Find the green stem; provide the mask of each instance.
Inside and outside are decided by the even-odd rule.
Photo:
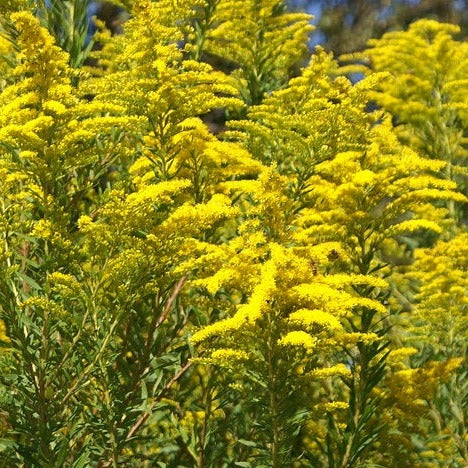
[[[271,463],[272,468],[280,468],[280,456],[279,452],[280,444],[280,438],[279,415],[276,391],[277,375],[275,361],[275,340],[273,334],[273,319],[269,313],[268,318],[268,330],[267,353],[268,377],[269,408],[270,410],[272,431],[271,454]]]

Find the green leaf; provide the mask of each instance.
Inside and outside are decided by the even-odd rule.
[[[85,452],[76,460],[75,461],[72,466],[74,468],[83,468],[90,465],[89,453]]]
[[[238,442],[239,443],[246,446],[251,447],[255,447],[257,446],[256,442],[247,440],[245,439],[239,439]]]
[[[41,292],[42,288],[37,282],[27,275],[22,272],[18,272],[20,271],[16,272],[16,275],[29,286],[33,289],[34,289]]]

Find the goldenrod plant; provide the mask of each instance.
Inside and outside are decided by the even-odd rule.
[[[406,273],[406,278],[417,282],[413,314],[408,319],[411,325],[406,341],[412,346],[411,360],[421,366],[422,370],[405,367],[399,369],[389,384],[408,387],[406,395],[386,394],[392,401],[391,408],[400,413],[398,420],[400,431],[390,430],[387,440],[396,446],[395,433],[409,447],[407,434],[412,434],[418,445],[419,458],[433,464],[442,464],[449,458],[453,466],[463,467],[468,459],[465,440],[467,432],[465,417],[466,381],[467,374],[465,364],[466,350],[467,317],[466,310],[467,272],[466,233],[461,232],[449,240],[437,242],[434,247],[416,250],[414,263]],[[409,467],[418,460],[411,451],[398,449],[390,452],[398,455],[395,462]],[[404,383],[406,378],[412,384]]]
[[[454,466],[463,466],[467,460],[463,396],[466,392],[466,372],[463,368],[467,348],[457,340],[465,341],[466,325],[463,318],[464,300],[466,293],[466,268],[463,263],[466,256],[462,248],[466,219],[466,202],[457,203],[452,199],[442,203],[420,204],[418,211],[441,223],[444,229],[440,234],[442,238],[432,249],[427,237],[412,238],[409,245],[422,247],[414,252],[416,261],[396,276],[393,283],[395,292],[400,288],[414,294],[415,304],[406,303],[412,315],[401,317],[409,331],[408,342],[416,349],[409,361],[433,369],[449,369],[437,391],[434,386],[433,399],[424,401],[423,390],[418,401],[420,416],[426,411],[427,420],[421,416],[418,429],[405,429],[394,432],[403,438],[405,433],[419,432],[418,446],[427,463],[442,464],[445,459],[450,458]],[[467,53],[466,42],[456,40],[460,33],[457,25],[441,24],[432,20],[420,20],[411,25],[407,31],[396,31],[369,42],[369,48],[362,53],[343,58],[367,63],[367,67],[352,65],[347,70],[359,70],[368,75],[385,71],[389,74],[372,96],[377,104],[392,113],[397,137],[415,150],[424,158],[446,160],[446,164],[440,171],[440,176],[456,184],[460,192],[466,190],[466,122],[467,112],[466,75]],[[401,450],[398,463],[417,464],[409,451]],[[413,409],[407,411],[400,421],[411,420],[408,415]],[[429,371],[428,381],[433,371]]]
[[[77,68],[81,67],[85,62],[90,51],[93,46],[93,41],[89,34],[91,18],[88,17],[88,9],[91,3],[89,0],[5,0],[0,3],[1,11],[4,13],[0,19],[0,34],[6,34],[10,36],[10,40],[15,42],[15,32],[8,17],[8,13],[22,11],[28,11],[35,15],[40,20],[42,25],[54,36],[57,43],[60,47],[68,53],[68,61],[71,66]]]
[[[0,148],[0,459],[2,466],[60,467],[65,466],[258,467],[465,466],[466,452],[464,345],[466,338],[466,237],[460,215],[463,202],[461,175],[465,116],[462,68],[463,44],[452,38],[453,26],[423,21],[373,43],[368,53],[375,68],[355,84],[343,75],[349,71],[319,47],[299,70],[307,49],[310,16],[286,12],[283,2],[270,0],[116,1],[131,13],[122,34],[113,36],[97,21],[99,48],[90,55],[84,38],[84,2],[43,3],[0,1]],[[421,91],[399,76],[398,61],[387,58],[388,42],[401,48],[401,64],[412,57],[410,42],[423,34],[416,44],[441,64],[458,56],[449,68],[440,65],[434,83],[428,74]],[[205,117],[215,110],[227,115],[226,131],[214,134]],[[400,95],[400,77],[412,99]],[[231,65],[217,68],[214,57]],[[420,76],[423,61],[411,73]]]
[[[195,58],[202,58],[205,52],[227,62],[233,69],[232,75],[244,101],[249,104],[259,104],[264,95],[284,85],[291,74],[305,56],[307,49],[307,37],[313,28],[310,23],[311,16],[303,13],[286,12],[285,2],[281,0],[252,0],[248,1],[226,0],[209,0],[199,3],[193,31],[189,36],[189,50]]]
[[[400,410],[405,407],[399,418],[400,429],[390,428],[387,439],[394,445],[391,451],[396,457],[392,462],[402,466],[415,466],[421,459],[426,463],[439,466],[448,458],[454,466],[463,466],[467,460],[463,396],[466,392],[466,372],[463,367],[467,349],[459,340],[465,341],[466,325],[464,315],[466,288],[466,266],[462,266],[466,256],[463,249],[465,213],[463,200],[451,200],[421,204],[417,209],[433,220],[439,220],[444,229],[440,234],[442,238],[434,247],[429,247],[427,237],[412,238],[408,245],[425,247],[414,251],[416,261],[394,277],[393,287],[414,294],[414,303],[406,302],[410,315],[401,317],[407,329],[406,342],[413,346],[406,369],[396,373],[390,385],[401,386],[405,378],[410,379],[416,394],[399,399]],[[408,30],[388,33],[381,38],[370,41],[368,49],[360,54],[344,57],[345,61],[358,59],[369,67],[351,65],[344,68],[362,71],[367,75],[384,71],[390,74],[371,95],[377,104],[392,114],[397,137],[416,150],[422,157],[447,161],[440,171],[440,176],[452,182],[462,192],[466,187],[466,74],[467,50],[465,42],[455,40],[460,31],[456,25],[442,24],[432,20],[420,20],[411,25]],[[413,434],[413,440],[417,440],[418,456],[413,457],[406,434]],[[428,374],[411,368],[411,364],[419,364]],[[424,381],[433,389],[423,385],[418,390],[417,380]],[[419,414],[419,419],[410,423],[412,413]],[[433,395],[428,400],[425,394]]]
[[[269,233],[276,242],[283,242],[290,248],[312,249],[308,255],[302,250],[302,256],[308,258],[310,271],[329,273],[323,280],[337,291],[350,286],[358,298],[346,298],[347,308],[331,291],[323,292],[319,277],[308,277],[310,294],[328,298],[311,309],[303,307],[299,298],[293,296],[298,312],[286,301],[286,311],[277,310],[275,338],[269,337],[268,328],[263,322],[268,316],[269,304],[282,304],[285,299],[271,299],[261,273],[259,279],[260,297],[253,288],[251,299],[235,313],[234,317],[209,326],[194,336],[195,341],[212,339],[212,334],[219,335],[222,344],[226,334],[244,354],[238,355],[241,361],[246,359],[245,340],[238,339],[235,331],[248,334],[246,324],[259,322],[259,330],[254,332],[251,346],[255,348],[261,344],[261,336],[280,345],[285,342],[315,349],[320,339],[315,327],[312,343],[306,329],[288,334],[291,327],[279,319],[290,315],[294,323],[304,325],[320,311],[323,326],[329,318],[346,338],[332,342],[335,357],[339,348],[343,354],[339,364],[346,390],[337,405],[343,411],[336,417],[330,413],[326,439],[317,442],[327,455],[326,459],[310,457],[310,461],[319,465],[327,462],[332,466],[350,466],[360,460],[363,452],[378,435],[379,424],[372,416],[378,405],[372,392],[385,374],[385,361],[390,319],[386,304],[388,298],[387,285],[383,278],[389,274],[388,258],[397,245],[399,234],[423,230],[441,231],[441,227],[432,220],[421,218],[419,204],[437,199],[464,200],[464,196],[456,192],[456,183],[437,178],[437,172],[447,164],[443,161],[429,161],[399,143],[388,118],[379,111],[372,113],[365,110],[370,93],[384,77],[371,77],[354,86],[343,77],[335,77],[338,67],[323,51],[318,50],[309,67],[285,89],[275,92],[260,105],[251,107],[248,112],[249,120],[229,122],[235,130],[225,135],[243,142],[253,155],[276,168],[285,177],[283,193],[272,197],[268,191],[257,202],[259,206],[268,205],[268,214],[259,225],[264,233]],[[220,263],[225,266],[209,280],[207,287],[213,290],[234,277],[239,269],[228,265],[246,265],[246,260],[236,260],[234,251]],[[301,282],[300,267],[284,265],[267,284],[281,283],[286,289],[272,291],[291,297],[296,288],[280,275],[285,271],[294,270],[294,280]],[[288,409],[292,411],[291,398],[286,392],[287,386],[284,380],[277,387],[270,382],[271,376],[263,375],[259,380],[282,401],[288,401]],[[272,432],[270,443],[272,450],[270,462],[279,467],[292,462],[277,457],[273,450],[277,443]],[[292,435],[285,418],[278,418],[281,422],[279,433]],[[295,367],[294,360],[283,351],[277,354]],[[282,198],[289,201],[274,210],[271,205]],[[339,270],[334,272],[333,257],[347,261],[338,263]],[[283,446],[279,451],[283,457],[292,454]],[[275,422],[267,418],[268,426],[274,432]],[[300,356],[301,366],[306,367],[307,358]],[[272,418],[276,411],[269,407],[268,418]],[[264,352],[262,362],[268,362],[268,353]],[[235,361],[236,355],[230,350],[230,359]],[[253,369],[250,364],[246,371],[249,376]],[[293,447],[289,438],[285,447]],[[318,366],[316,350],[314,366]],[[268,188],[277,185],[269,181]],[[239,288],[239,279],[233,282]],[[339,303],[339,312],[333,309]],[[246,285],[244,273],[242,287]],[[323,341],[330,344],[330,337]]]
[[[467,118],[466,69],[468,62],[468,48],[466,42],[455,40],[461,31],[457,25],[439,23],[433,20],[423,19],[412,24],[407,31],[396,31],[385,34],[382,38],[369,40],[369,48],[362,53],[344,59],[358,59],[368,64],[369,68],[359,66],[350,68],[368,73],[385,71],[389,74],[372,96],[377,104],[391,113],[396,125],[396,133],[401,140],[416,150],[424,157],[444,160],[448,163],[443,170],[444,178],[457,181],[463,191],[466,187],[466,132]],[[455,216],[455,204],[449,203],[451,215]]]

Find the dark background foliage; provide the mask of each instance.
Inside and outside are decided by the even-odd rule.
[[[439,21],[459,24],[462,29],[462,34],[466,34],[468,23],[468,4],[467,0],[326,0],[289,0],[289,4],[293,8],[307,11],[315,15],[314,23],[317,27],[317,31],[313,37],[313,42],[322,44],[337,55],[363,49],[368,39],[374,37],[379,37],[387,31],[397,29],[404,29],[412,22],[421,18],[431,18]]]

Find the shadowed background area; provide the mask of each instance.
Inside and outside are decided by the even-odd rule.
[[[289,0],[290,7],[296,9],[309,12],[315,16],[314,24],[318,27],[311,40],[315,44],[320,43],[337,55],[363,49],[368,39],[380,36],[387,31],[404,29],[415,20],[423,18],[431,18],[439,21],[458,24],[465,36],[468,22],[468,5],[466,0],[339,0]]]

